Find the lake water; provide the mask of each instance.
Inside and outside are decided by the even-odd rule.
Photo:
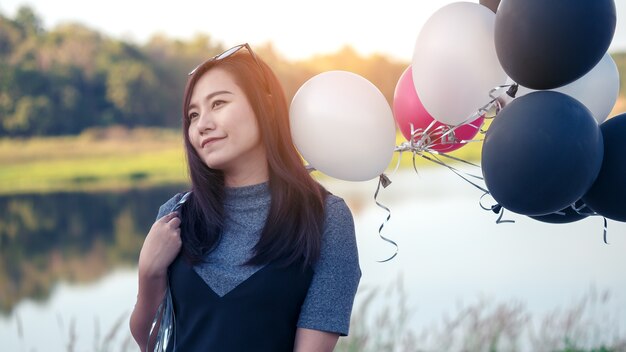
[[[603,222],[601,217],[591,217],[574,223],[558,225],[543,223],[506,211],[503,217],[516,222],[496,224],[497,215],[480,207],[478,201],[482,193],[445,168],[434,168],[421,171],[401,171],[390,175],[392,185],[380,191],[378,201],[391,210],[391,217],[381,232],[399,245],[398,255],[389,262],[379,263],[395,252],[395,247],[379,238],[378,230],[388,214],[374,202],[377,180],[358,183],[325,179],[320,180],[332,192],[346,200],[354,214],[363,277],[355,306],[364,305],[367,289],[396,287],[401,281],[410,313],[407,326],[416,330],[439,324],[446,315],[453,316],[463,307],[481,302],[521,303],[534,319],[575,305],[591,293],[607,293],[602,305],[593,312],[602,324],[607,323],[611,332],[624,338],[626,332],[626,224],[608,220],[608,245],[603,242]],[[107,194],[73,194],[42,196],[0,197],[0,339],[3,351],[67,351],[68,345],[77,351],[104,350],[104,340],[110,340],[109,350],[137,350],[128,333],[128,318],[134,304],[137,288],[135,263],[139,248],[160,204],[181,187],[166,187],[157,189]],[[373,309],[400,309],[395,294],[382,291],[373,304]]]

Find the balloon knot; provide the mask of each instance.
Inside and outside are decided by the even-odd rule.
[[[502,208],[503,207],[499,204],[496,204],[491,207],[491,209],[495,214],[499,214]]]
[[[513,98],[515,98],[516,95],[518,90],[519,85],[516,83],[512,85],[511,85],[509,89],[507,90],[506,94]]]

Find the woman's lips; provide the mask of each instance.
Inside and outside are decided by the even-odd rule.
[[[202,141],[201,146],[201,148],[203,148],[208,144],[222,139],[226,137],[210,137],[212,138],[208,138]]]

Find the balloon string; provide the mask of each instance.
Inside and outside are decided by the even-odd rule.
[[[444,157],[452,159],[475,167],[480,168],[480,165],[461,159],[445,153],[433,152],[430,153],[435,153]],[[482,180],[484,179],[481,177],[476,176],[472,175],[473,176]]]
[[[411,150],[413,155],[412,164],[416,173],[418,173],[415,160],[417,155],[418,155],[425,159],[448,168],[450,170],[465,181],[469,183],[484,193],[483,196],[490,193],[488,190],[471,181],[469,178],[474,178],[482,181],[483,177],[464,172],[461,171],[447,164],[438,158],[438,155],[473,166],[474,167],[480,168],[480,166],[462,159],[443,153],[425,148],[420,148],[415,146],[415,143],[409,142],[401,145],[395,149],[401,153],[407,150]],[[502,220],[504,213],[504,208],[497,204],[489,208],[485,208],[481,203],[481,207],[486,210],[490,210],[500,215],[496,221],[497,224],[506,223],[514,223],[514,220]],[[431,155],[431,157],[424,154],[427,153]],[[413,136],[416,131],[412,131]],[[423,136],[421,140],[422,142],[424,137]],[[416,139],[412,138],[413,142]],[[427,129],[433,125],[431,124]]]
[[[425,159],[448,168],[450,170],[458,176],[478,189],[483,192],[488,193],[489,193],[489,191],[473,182],[461,174],[463,173],[470,177],[472,177],[483,180],[482,179],[482,178],[478,176],[469,174],[464,172],[462,172],[453,167],[448,165],[437,158],[436,157],[436,156],[431,154],[432,158],[425,155],[423,154],[419,154]]]
[[[483,178],[479,176],[460,171],[453,167],[446,164],[442,161],[437,158],[436,155],[430,154],[434,157],[432,159],[425,155],[420,155],[426,159],[446,167],[464,180],[483,192],[484,192],[479,201],[479,205],[485,210],[492,211],[500,216],[496,220],[496,224],[507,223],[515,223],[515,220],[502,220],[504,213],[504,208],[500,204],[496,204],[488,208],[482,205],[482,198],[486,195],[491,193],[486,189],[469,180],[469,179],[462,175],[462,173],[470,177],[478,179],[483,180]],[[466,162],[461,159],[447,155],[443,153],[438,154],[444,156],[457,160],[462,161]],[[467,162],[466,163],[471,165],[479,167],[480,166]]]
[[[465,144],[473,142],[481,142],[483,139],[473,140],[460,140],[455,136],[454,131],[462,125],[452,126],[444,125],[433,128],[436,121],[432,121],[430,125],[424,129],[415,129],[411,123],[411,138],[407,141],[395,147],[394,151],[401,153],[405,151],[418,152],[433,152],[435,147],[443,147],[458,143]],[[470,125],[480,130],[480,126]]]
[[[495,111],[492,117],[486,116],[486,118],[495,118],[499,112],[503,108],[498,98],[503,94],[501,93],[495,96],[495,92],[496,92],[504,88],[508,88],[506,94],[514,98],[517,91],[517,84],[503,84],[505,85],[500,85],[493,88],[488,93],[491,100],[480,108],[478,110],[474,115],[478,114],[479,115],[486,115],[491,109],[495,107]],[[473,115],[470,115],[470,120]]]
[[[387,218],[385,220],[380,226],[378,232],[380,238],[389,243],[395,246],[395,253],[390,257],[384,260],[378,262],[382,263],[389,261],[395,257],[398,253],[399,246],[392,240],[387,238],[382,235],[382,230],[384,226],[390,219],[391,213],[390,209],[378,202],[377,198],[380,190],[381,184],[385,188],[391,184],[391,181],[384,173],[380,175],[378,185],[374,195],[375,204],[388,212]]]
[[[403,153],[403,151],[399,151],[397,162],[395,167],[391,175],[395,175],[400,166]]]

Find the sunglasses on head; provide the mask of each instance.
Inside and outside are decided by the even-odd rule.
[[[252,50],[248,43],[244,43],[235,46],[223,52],[208,59],[196,66],[193,70],[188,73],[189,76],[193,75],[199,68],[209,62],[222,60],[232,55],[242,49],[246,48],[250,54],[257,65],[262,69],[262,67],[255,54]]]

